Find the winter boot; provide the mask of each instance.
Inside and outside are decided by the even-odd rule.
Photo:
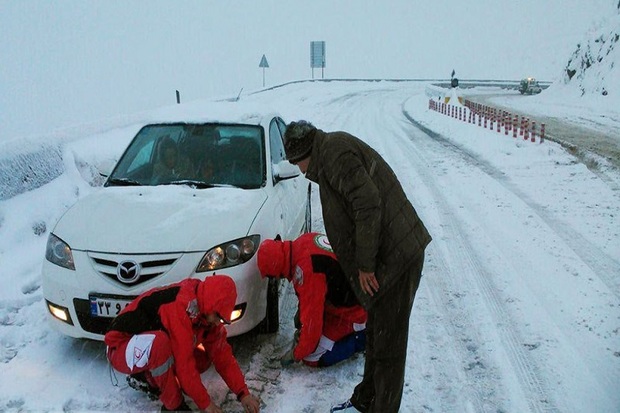
[[[356,409],[353,405],[350,400],[347,400],[346,402],[332,406],[331,410],[330,408],[330,413],[359,413],[360,411]]]
[[[140,372],[127,376],[126,380],[130,388],[146,393],[150,400],[159,400],[160,390],[157,388],[152,386],[148,381],[144,372]]]

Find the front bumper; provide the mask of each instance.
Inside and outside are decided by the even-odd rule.
[[[174,283],[187,278],[205,278],[213,273],[195,273],[194,270],[204,253],[193,253],[179,254],[175,262],[160,275],[138,284],[128,286],[97,270],[97,266],[87,252],[73,250],[76,271],[60,267],[45,260],[42,269],[42,289],[48,311],[48,320],[52,328],[70,337],[102,340],[112,320],[108,317],[91,316],[91,305],[89,297],[93,294],[111,296],[120,298],[131,299],[152,288]],[[260,277],[254,257],[245,263],[216,272],[230,276],[235,281],[237,288],[237,305],[245,307],[242,317],[226,327],[230,337],[250,331],[264,319],[266,312],[267,281]],[[58,311],[66,313],[66,320],[60,320]],[[128,257],[139,259],[145,257]]]

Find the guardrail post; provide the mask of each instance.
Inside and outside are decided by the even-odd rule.
[[[525,122],[524,133],[524,140],[528,140],[529,138],[530,133],[529,122],[529,118],[526,118]]]
[[[518,115],[514,115],[513,122],[513,138],[517,138],[518,125],[519,117]]]
[[[497,127],[496,130],[499,134],[500,131],[501,121],[501,112],[498,110],[496,110],[497,123]]]

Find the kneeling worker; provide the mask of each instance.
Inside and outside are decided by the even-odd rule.
[[[293,284],[299,303],[296,325],[299,329],[295,335],[295,341],[292,348],[282,356],[281,362],[284,366],[299,360],[310,366],[324,367],[340,362],[365,349],[365,333],[367,313],[358,302],[348,283],[325,235],[316,233],[305,233],[293,241],[283,241],[279,239],[262,241],[257,253],[257,262],[262,277],[284,277]]]
[[[150,386],[158,391],[163,411],[192,411],[183,398],[184,393],[191,397],[201,411],[212,413],[222,413],[221,408],[213,403],[199,375],[208,369],[212,363],[228,386],[237,396],[247,413],[258,413],[260,409],[258,400],[250,394],[243,375],[229,345],[224,324],[230,323],[230,318],[235,305],[237,295],[235,283],[230,277],[223,275],[212,275],[203,280],[189,279],[166,286],[152,289],[142,294],[129,304],[113,321],[105,337],[108,360],[116,371],[137,377],[142,376]]]

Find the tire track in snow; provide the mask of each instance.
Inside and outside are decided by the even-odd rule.
[[[616,277],[620,272],[620,263],[600,249],[579,233],[555,218],[542,206],[534,201],[513,184],[509,180],[503,173],[487,162],[480,159],[466,149],[456,144],[439,134],[434,132],[418,122],[408,113],[403,108],[403,115],[417,128],[447,149],[458,155],[466,162],[478,168],[494,179],[530,207],[570,248],[597,276],[620,301],[620,277]]]
[[[467,235],[468,231],[458,219],[449,211],[443,211],[444,227],[450,240],[450,254],[460,266],[458,270],[464,280],[464,285],[471,285],[470,280],[477,286],[479,291],[492,319],[496,320],[495,326],[501,339],[501,344],[504,348],[520,384],[529,408],[533,412],[554,412],[559,411],[552,400],[547,385],[541,377],[540,370],[538,366],[523,347],[524,341],[512,326],[511,316],[505,308],[504,300],[493,283],[494,276],[483,263],[481,258],[471,246],[472,242]],[[422,180],[438,202],[438,206],[445,206],[449,204],[434,176],[420,167],[417,172],[422,176]],[[453,330],[476,330],[474,317],[471,313],[467,318],[471,328],[461,328],[458,314],[453,320]],[[475,165],[496,180],[502,176],[501,172],[492,169],[481,161]],[[450,308],[451,304],[440,292],[442,288],[438,288],[431,291],[437,299],[441,301],[445,308]],[[450,273],[450,266],[440,254],[438,255],[439,267]],[[406,154],[418,158],[413,164],[425,164],[418,151],[411,151]],[[482,406],[483,411],[489,411],[490,405],[478,399],[478,404]],[[473,373],[468,372],[468,376],[473,380],[480,379]],[[473,342],[478,343],[485,342],[482,338],[477,337]],[[486,378],[492,385],[495,378],[491,376]],[[444,284],[444,280],[437,279],[438,284]],[[426,147],[423,153],[430,153]],[[416,142],[411,139],[415,147]],[[449,290],[448,286],[444,287]]]

